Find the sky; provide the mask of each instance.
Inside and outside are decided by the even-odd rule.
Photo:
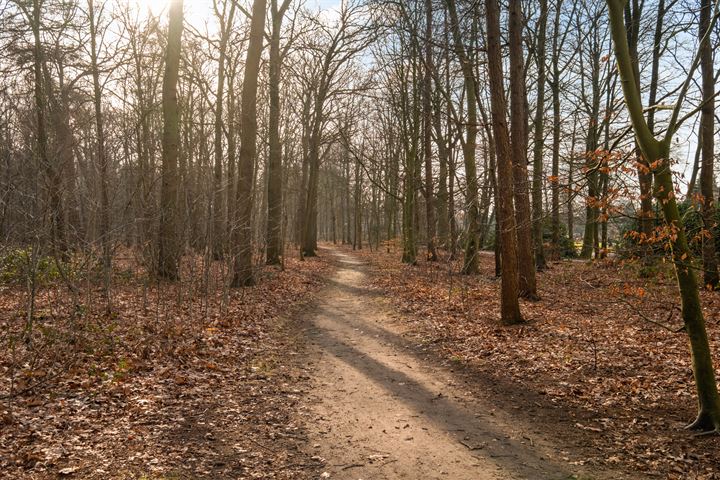
[[[202,25],[205,21],[210,19],[212,10],[213,0],[184,0],[185,19],[192,23]],[[164,12],[168,4],[168,0],[126,0],[140,6],[143,10],[149,8],[152,13],[156,15]],[[339,8],[340,0],[306,0],[305,4],[312,9],[330,10]],[[249,3],[249,0],[245,0],[245,3]]]

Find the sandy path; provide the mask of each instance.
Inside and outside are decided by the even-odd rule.
[[[520,424],[500,408],[473,398],[449,370],[420,359],[397,331],[386,307],[361,287],[366,279],[359,262],[349,255],[334,252],[341,266],[310,316],[309,338],[312,343],[316,386],[310,395],[311,417],[309,448],[325,460],[325,478],[348,479],[416,479],[501,480],[516,479],[548,480],[575,478],[578,468],[563,462],[563,452],[530,426]],[[579,478],[606,478],[606,475],[589,477],[584,475]]]

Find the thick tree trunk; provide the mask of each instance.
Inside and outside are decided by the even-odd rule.
[[[241,142],[238,161],[237,210],[237,219],[233,245],[235,249],[234,274],[231,286],[236,287],[252,286],[255,282],[252,261],[253,248],[252,227],[252,216],[254,172],[257,148],[257,93],[261,54],[262,53],[266,7],[266,0],[253,0],[248,47],[246,58],[241,99]]]
[[[270,265],[280,264],[280,256],[282,252],[282,244],[281,231],[283,196],[282,191],[282,156],[280,138],[280,85],[282,60],[280,50],[280,37],[283,17],[289,5],[289,0],[285,0],[278,10],[277,0],[272,0],[271,4],[272,20],[272,29],[270,45],[269,78],[269,95],[270,99],[269,112],[269,145],[267,173],[268,177],[267,198],[268,209],[267,213],[266,250],[266,263]]]
[[[166,61],[162,92],[163,122],[162,155],[162,168],[158,262],[158,269],[157,273],[160,278],[175,280],[179,278],[179,264],[181,253],[181,246],[178,240],[177,216],[178,168],[179,144],[180,144],[177,88],[181,50],[181,40],[183,28],[183,0],[172,0],[170,5]]]
[[[320,147],[320,138],[319,121],[317,115],[321,114],[320,109],[316,109],[315,125],[309,139],[309,152],[308,156],[309,164],[307,190],[307,195],[305,201],[303,226],[302,249],[303,256],[308,257],[316,256],[317,244],[317,204],[319,177]]]
[[[526,94],[524,60],[522,40],[523,21],[521,4],[521,0],[510,0],[509,5],[510,67],[511,129],[511,154],[514,170],[514,194],[518,249],[519,275],[519,293],[522,297],[535,300],[539,299],[537,292],[533,250],[531,210],[529,196],[529,187],[527,167],[527,131]]]
[[[506,114],[507,110],[505,99],[501,45],[499,0],[486,0],[487,40],[488,73],[490,85],[490,95],[493,129],[495,142],[497,165],[498,203],[497,214],[499,225],[502,276],[501,281],[501,321],[507,325],[519,323],[523,321],[518,302],[519,292],[517,241],[513,203],[513,171]]]

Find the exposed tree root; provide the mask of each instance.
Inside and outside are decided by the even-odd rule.
[[[713,417],[710,413],[701,411],[693,422],[685,427],[686,430],[697,432],[694,436],[707,436],[720,434],[720,419],[713,419]]]

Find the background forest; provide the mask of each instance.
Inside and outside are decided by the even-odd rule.
[[[406,313],[427,317],[428,323],[416,326],[418,335],[435,335],[458,308],[464,312],[458,328],[483,339],[473,352],[460,333],[444,347],[445,354],[467,360],[489,349],[499,326],[528,325],[549,345],[516,344],[521,353],[536,349],[538,365],[559,361],[550,352],[554,340],[542,322],[568,316],[583,368],[593,363],[591,378],[615,379],[624,373],[597,368],[608,357],[631,370],[629,349],[667,360],[671,373],[654,372],[651,393],[672,404],[668,384],[682,383],[683,411],[691,430],[706,437],[720,430],[720,404],[713,361],[717,338],[718,226],[715,150],[719,3],[708,0],[411,0],[224,0],[135,2],[120,0],[0,0],[0,227],[0,425],[15,433],[0,434],[0,466],[12,477],[60,469],[67,454],[39,449],[45,398],[80,388],[107,399],[132,394],[132,378],[163,374],[186,386],[186,368],[216,369],[218,355],[235,368],[265,369],[267,351],[282,355],[288,335],[275,321],[309,304],[335,267],[328,252],[349,247],[374,269],[374,283]],[[667,453],[697,440],[667,436],[661,456],[631,467],[627,457],[617,460],[625,469],[690,478],[686,461]],[[588,341],[586,323],[597,314],[604,330]],[[713,478],[715,470],[701,463],[691,478]],[[578,298],[584,309],[546,310]],[[620,349],[627,327],[651,334],[634,336]],[[59,418],[82,411],[53,404]],[[713,439],[699,446],[698,459],[712,449]],[[563,377],[548,366],[547,382]],[[267,399],[279,393],[266,384]]]

